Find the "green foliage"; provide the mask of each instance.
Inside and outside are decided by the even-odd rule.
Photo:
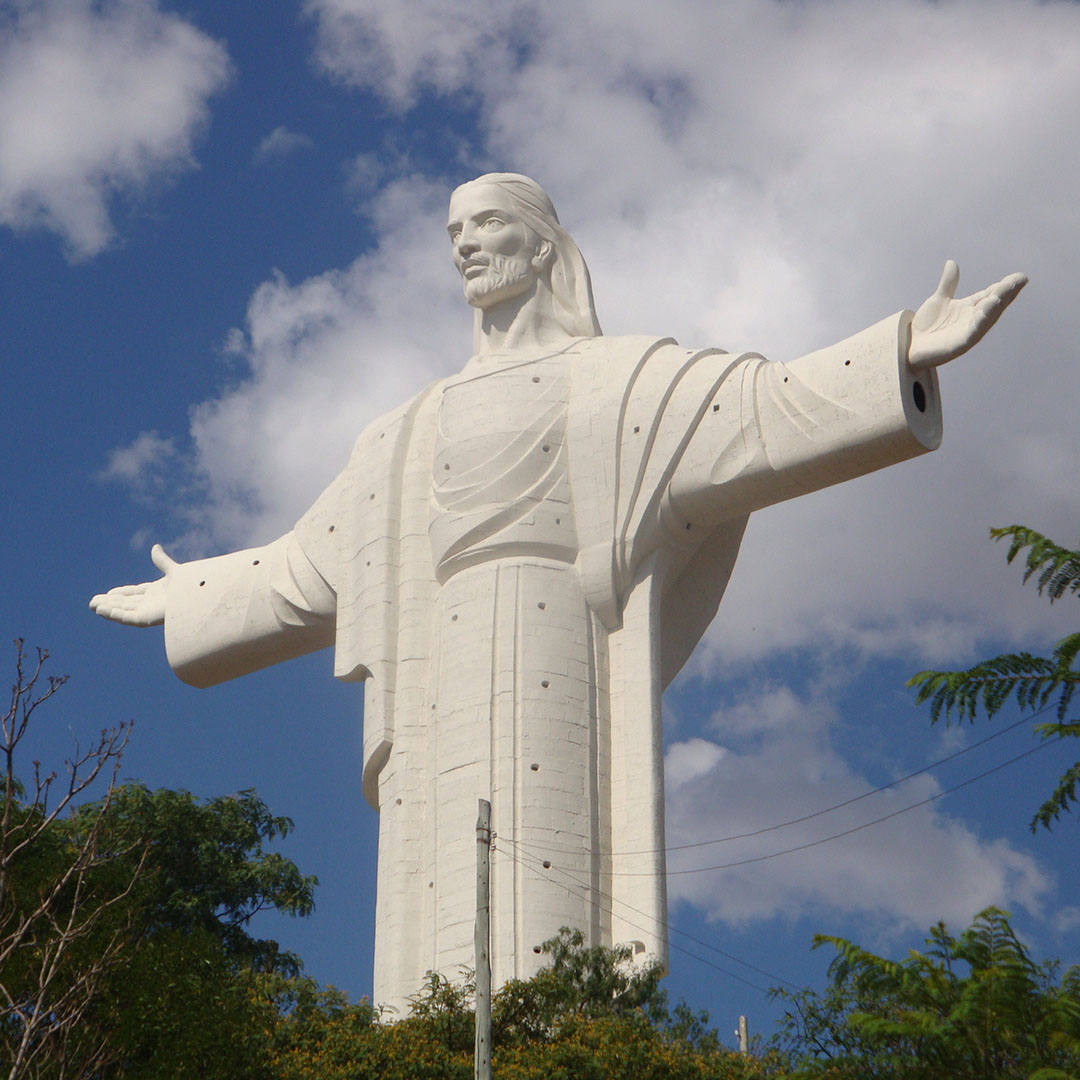
[[[1080,592],[1080,552],[1062,547],[1036,531],[1019,525],[992,529],[991,536],[996,540],[1009,537],[1010,543],[1006,561],[1010,564],[1021,550],[1029,549],[1025,564],[1024,583],[1038,573],[1038,591],[1041,596],[1045,591],[1052,602],[1069,592],[1075,593]]]
[[[556,1030],[560,1024],[571,1018],[623,1017],[640,1011],[652,1021],[661,1022],[667,1017],[666,996],[659,986],[663,971],[657,963],[633,966],[630,947],[585,947],[582,931],[563,928],[560,933],[540,946],[551,962],[530,980],[510,980],[494,998],[492,1009],[493,1038],[496,1044],[542,1038]]]
[[[302,875],[293,862],[276,852],[267,850],[263,845],[288,834],[294,825],[289,818],[274,815],[253,789],[201,801],[187,791],[163,789],[152,791],[140,784],[128,784],[114,790],[107,819],[111,829],[125,836],[137,835],[148,848],[147,865],[134,898],[141,908],[141,935],[148,939],[165,932],[207,934],[234,964],[242,962],[258,970],[298,973],[300,963],[297,957],[281,952],[276,942],[252,937],[246,928],[254,914],[271,907],[293,916],[308,916],[313,909],[317,877]],[[97,803],[82,807],[77,822],[98,812]]]
[[[1037,725],[1035,731],[1044,738],[1080,737],[1080,722],[1068,720],[1069,707],[1080,680],[1077,658],[1080,653],[1080,631],[1061,639],[1047,658],[1025,652],[999,655],[961,671],[922,671],[909,680],[908,685],[917,688],[917,703],[930,702],[932,724],[955,713],[960,720],[974,720],[981,708],[991,718],[1013,697],[1021,710],[1043,710],[1055,702],[1057,721]],[[993,539],[1010,538],[1007,562],[1011,563],[1026,548],[1024,582],[1035,576],[1040,596],[1045,592],[1052,603],[1068,593],[1080,593],[1080,551],[1063,548],[1041,534],[1021,525],[991,529]],[[1079,800],[1080,765],[1078,761],[1062,774],[1053,792],[1037,811],[1030,824],[1033,832],[1041,825],[1048,829]]]
[[[901,962],[881,958],[844,939],[818,936],[814,945],[832,945],[837,954],[830,967],[831,986],[824,994],[808,991],[776,994],[788,1003],[783,1034],[777,1041],[790,1062],[793,1077],[872,1080],[968,1080],[1059,1080],[1077,1075],[1080,1065],[1080,968],[1071,968],[1059,982],[1056,963],[1036,964],[1009,924],[1007,913],[990,907],[957,939],[941,924],[932,929],[925,952],[913,951]]]
[[[185,791],[157,790],[134,784],[116,789],[108,815],[109,826],[126,835],[137,834],[147,849],[145,868],[131,896],[137,940],[123,969],[106,979],[91,1018],[107,1033],[113,1050],[111,1068],[100,1075],[136,1080],[180,1080],[221,1076],[238,1079],[263,1077],[268,1050],[265,1031],[272,1026],[276,1005],[259,976],[297,976],[301,962],[271,940],[253,937],[246,928],[256,912],[270,907],[298,916],[312,911],[315,878],[302,875],[291,861],[263,846],[292,829],[289,819],[274,816],[253,790],[202,801]]]
[[[93,1077],[132,1080],[266,1079],[270,1048],[266,1034],[274,1025],[279,1003],[260,978],[297,976],[300,961],[271,941],[250,935],[246,926],[255,913],[268,907],[303,916],[312,910],[315,879],[301,875],[292,862],[262,846],[290,829],[289,819],[275,817],[252,790],[201,802],[189,793],[128,785],[114,789],[104,801],[82,805],[72,817],[55,820],[26,852],[17,869],[14,905],[29,905],[64,872],[82,831],[94,823],[99,831],[95,863],[85,872],[76,917],[88,922],[88,931],[69,944],[65,956],[68,976],[54,981],[49,1001],[56,1001],[115,941],[123,941],[122,962],[95,971],[93,991],[79,1015],[77,1042],[95,1047]],[[46,933],[28,943],[2,973],[6,988],[15,997],[30,992],[41,954],[48,954],[55,944]],[[72,1039],[36,1061],[34,1078],[63,1077],[79,1048]]]
[[[529,981],[511,981],[493,999],[493,1073],[502,1080],[751,1080],[765,1076],[760,1061],[723,1049],[705,1016],[680,1006],[671,1015],[659,986],[660,970],[654,965],[636,967],[629,964],[629,949],[585,948],[580,932],[565,930],[542,946],[552,962]],[[453,984],[432,973],[407,1018],[385,1024],[367,1005],[350,1006],[334,992],[284,1012],[276,1033],[274,1067],[281,1080],[451,1080],[472,1078],[473,1022],[471,981]]]

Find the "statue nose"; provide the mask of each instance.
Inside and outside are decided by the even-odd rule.
[[[479,244],[473,239],[462,239],[458,241],[457,249],[458,253],[462,258],[466,258],[475,253],[479,250]]]

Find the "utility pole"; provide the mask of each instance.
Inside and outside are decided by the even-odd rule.
[[[739,1015],[737,1034],[740,1053],[745,1054],[749,1053],[749,1046],[748,1025],[746,1015]]]
[[[474,939],[476,995],[475,1008],[475,1080],[491,1080],[491,979],[490,956],[490,858],[491,830],[490,826],[491,806],[489,801],[480,798],[478,819],[476,826],[477,858],[477,897]]]

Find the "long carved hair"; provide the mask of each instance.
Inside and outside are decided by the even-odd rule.
[[[513,206],[523,222],[541,238],[553,244],[555,254],[551,267],[551,286],[556,316],[562,329],[571,337],[596,337],[602,334],[596,314],[588,268],[577,245],[561,225],[551,199],[535,180],[518,173],[488,173],[460,186],[458,191],[480,184],[499,186],[510,198]]]

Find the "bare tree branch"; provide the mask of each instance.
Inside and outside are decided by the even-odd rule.
[[[148,854],[134,838],[109,829],[121,758],[132,730],[129,722],[102,731],[88,748],[77,747],[64,766],[67,784],[57,785],[57,771],[43,772],[39,761],[32,762],[32,783],[24,787],[17,774],[18,754],[36,710],[56,693],[68,680],[43,673],[49,653],[41,649],[29,660],[20,638],[16,643],[15,680],[6,713],[0,719],[0,760],[3,766],[3,806],[0,815],[0,1056],[8,1062],[7,1080],[28,1080],[47,1064],[51,1076],[87,1076],[109,1060],[106,1039],[86,1022],[104,978],[133,946],[132,916],[124,904],[138,883]],[[107,779],[105,795],[89,808],[80,809],[79,798],[99,779]],[[121,868],[119,876],[101,874],[113,864]]]

